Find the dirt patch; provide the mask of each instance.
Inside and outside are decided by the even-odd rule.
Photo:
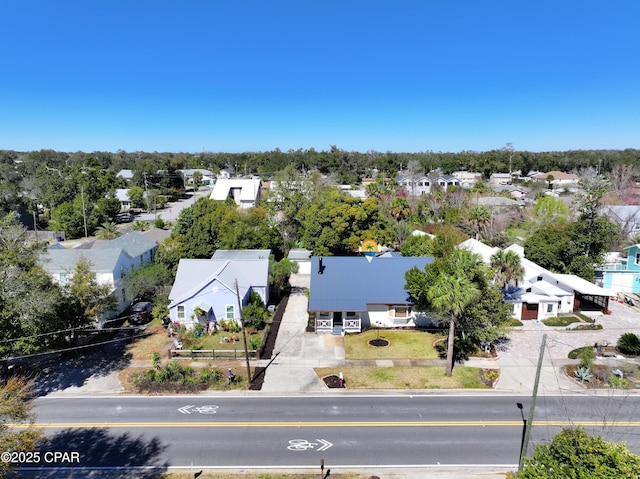
[[[323,378],[324,383],[330,388],[345,388],[346,386],[345,382],[342,380],[340,380],[339,376],[335,375],[331,375]]]
[[[379,339],[374,339],[369,341],[368,343],[370,346],[377,347],[385,347],[389,346],[390,342],[386,339],[378,338]]]

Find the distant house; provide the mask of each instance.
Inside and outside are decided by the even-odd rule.
[[[512,183],[512,175],[508,173],[495,173],[490,175],[489,182],[490,186],[509,185]]]
[[[456,171],[450,175],[459,180],[461,186],[466,189],[471,188],[478,182],[482,180],[482,174],[477,172],[460,171]]]
[[[230,170],[226,169],[221,169],[217,176],[217,179],[230,179],[232,174],[232,173]]]
[[[550,177],[552,177],[551,184],[555,187],[563,187],[577,185],[581,177],[577,175],[553,170],[555,171],[544,172],[540,172],[530,175],[530,178],[535,181],[541,181],[548,182]]]
[[[551,272],[524,257],[524,250],[521,246],[514,244],[505,249],[514,252],[520,256],[520,264],[524,270],[522,280],[514,287],[505,292],[504,302],[513,305],[513,316],[519,320],[543,319],[556,316],[560,314],[583,310],[600,311],[604,312],[608,310],[609,292],[595,284],[589,282],[575,275],[559,274]],[[474,239],[469,239],[460,244],[460,248],[466,249],[480,255],[486,264],[490,264],[491,258],[499,249],[484,244]]]
[[[52,279],[62,285],[66,285],[71,278],[78,262],[83,258],[89,261],[91,265],[91,271],[95,273],[99,284],[108,285],[117,302],[116,310],[104,313],[105,318],[110,318],[121,312],[129,306],[132,298],[127,298],[124,289],[124,276],[135,269],[152,261],[158,244],[139,232],[132,232],[110,241],[103,240],[84,244],[82,248],[66,248],[59,244],[52,245],[41,258],[40,263],[41,267],[51,275]]]
[[[204,169],[185,169],[183,170],[179,170],[183,177],[185,185],[193,185],[193,179],[194,173],[199,172],[201,175],[201,184],[209,186],[215,182],[216,176],[211,171]]]
[[[431,174],[429,175],[399,175],[396,179],[397,184],[405,190],[408,195],[413,196],[419,196],[431,193],[435,184],[444,190],[451,186],[461,186],[460,180],[450,175],[442,174]]]
[[[169,314],[171,321],[192,328],[198,323],[208,326],[221,320],[240,321],[239,301],[242,307],[247,304],[253,291],[258,293],[266,305],[269,300],[269,258],[270,250],[220,250],[210,259],[180,259],[175,280],[169,296],[170,301]]]
[[[310,293],[308,311],[315,316],[316,331],[321,332],[359,332],[364,328],[375,326],[386,327],[408,327],[415,326],[416,315],[412,308],[415,302],[404,288],[406,271],[415,266],[421,269],[433,261],[433,257],[404,257],[396,255],[377,256],[370,260],[363,256],[345,257],[311,257]]]
[[[116,178],[120,177],[128,181],[132,180],[134,175],[133,171],[129,169],[122,169],[116,174]]]
[[[131,200],[129,194],[129,189],[115,189],[115,195],[119,202],[121,206],[121,211],[125,212],[131,209]]]
[[[407,194],[411,196],[419,196],[431,193],[432,179],[425,175],[399,175],[396,179],[397,184],[406,191]]]
[[[225,201],[232,198],[236,204],[241,208],[250,208],[255,207],[259,204],[261,189],[261,179],[219,179],[215,184],[209,198],[216,201]]]

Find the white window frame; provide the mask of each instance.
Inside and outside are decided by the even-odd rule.
[[[229,305],[225,305],[225,319],[227,320],[231,320],[236,319],[235,316],[235,305],[231,304],[227,304]],[[229,313],[231,313],[231,317],[229,317]]]
[[[185,317],[185,306],[183,305],[178,305],[177,308],[177,319],[184,319]]]

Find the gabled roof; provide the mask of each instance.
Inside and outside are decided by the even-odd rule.
[[[211,259],[222,259],[245,260],[249,260],[268,259],[271,253],[271,249],[251,249],[247,250],[216,250]]]
[[[235,291],[235,283],[237,279],[240,296],[244,297],[250,287],[268,287],[269,273],[269,262],[268,257],[261,259],[244,259],[240,260],[230,259],[180,259],[174,283],[168,298],[172,300],[171,306],[182,302],[215,281],[219,282],[231,291]]]
[[[52,274],[73,271],[81,258],[86,258],[91,264],[91,271],[98,273],[109,273],[114,272],[120,258],[123,256],[130,260],[130,257],[121,249],[109,249],[104,251],[95,249],[91,250],[71,248],[70,249],[64,248],[48,248],[47,253],[42,256],[39,263],[44,270]]]
[[[260,191],[261,179],[219,179],[215,184],[211,193],[210,199],[218,201],[224,201],[229,198],[230,190],[233,188],[240,188],[240,195],[234,199],[241,202],[246,202],[255,201],[258,197]]]
[[[123,249],[132,259],[142,255],[148,251],[153,250],[156,246],[155,241],[147,238],[139,231],[133,231],[117,238],[106,242],[99,246],[98,250],[115,249]]]
[[[405,288],[405,273],[414,266],[422,269],[433,261],[433,257],[377,257],[369,261],[364,256],[342,257],[322,257],[313,256],[311,260],[311,277],[309,307],[309,311],[365,311],[368,304],[394,305],[393,304],[414,304]],[[322,258],[322,274],[318,273]]]
[[[134,174],[133,175],[133,171],[129,169],[121,169],[116,175],[116,177],[121,177],[125,179],[132,179]]]

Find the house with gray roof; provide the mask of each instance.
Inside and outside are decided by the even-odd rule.
[[[66,248],[57,243],[48,248],[46,252],[40,259],[40,266],[51,275],[52,279],[63,286],[70,280],[79,261],[86,258],[91,265],[91,271],[95,273],[97,282],[102,285],[108,285],[117,302],[116,310],[107,312],[103,315],[108,319],[120,313],[128,307],[132,298],[127,298],[124,289],[124,278],[127,273],[143,265],[151,262],[157,248],[157,243],[147,238],[141,233],[136,231],[123,235],[116,239],[107,241],[101,240],[86,244],[79,248]]]
[[[368,258],[363,256],[343,257],[311,257],[310,293],[308,311],[315,316],[316,332],[359,332],[364,328],[375,326],[394,328],[415,326],[416,315],[412,309],[414,301],[405,289],[405,273],[414,266],[422,269],[433,261],[433,257],[406,257],[391,255]]]
[[[199,322],[208,329],[210,324],[223,320],[240,320],[239,300],[242,308],[248,303],[252,292],[257,292],[266,306],[269,300],[269,258],[270,250],[255,250],[237,251],[225,250],[217,253],[210,259],[180,259],[175,280],[169,296],[171,302],[169,306],[169,315],[172,322],[192,329]]]

